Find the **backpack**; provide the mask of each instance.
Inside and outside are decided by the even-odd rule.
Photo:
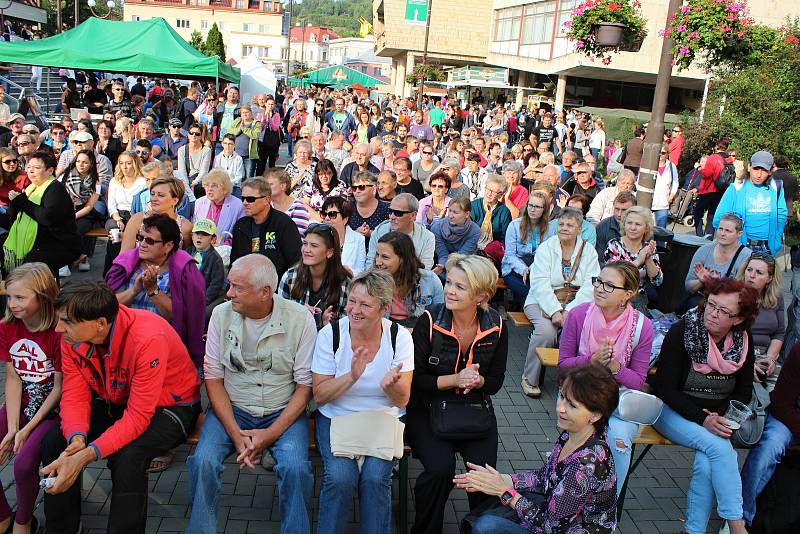
[[[339,348],[340,342],[339,319],[334,319],[329,322],[332,328],[332,342],[333,354],[335,355]],[[399,328],[396,322],[392,321],[390,329],[391,345],[393,353],[396,353],[396,341]]]
[[[717,189],[720,193],[724,192],[736,179],[736,170],[733,164],[725,162],[723,168],[718,176],[714,179],[714,183]]]

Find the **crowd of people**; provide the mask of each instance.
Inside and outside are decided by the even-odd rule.
[[[0,137],[0,226],[7,230],[2,253],[7,303],[0,329],[0,357],[8,362],[0,460],[14,459],[18,511],[0,498],[0,531],[33,532],[41,463],[47,532],[77,532],[80,524],[80,471],[96,459],[107,459],[112,482],[108,529],[111,533],[145,532],[149,473],[169,468],[173,450],[191,434],[201,412],[201,386],[209,397],[198,445],[189,458],[189,533],[216,531],[224,461],[233,454],[240,469],[274,461],[282,532],[311,532],[310,505],[314,479],[307,448],[311,427],[323,465],[317,533],[342,533],[356,496],[361,532],[392,532],[391,475],[406,442],[424,468],[414,483],[414,534],[442,532],[445,505],[454,487],[468,492],[469,511],[462,524],[473,532],[614,532],[617,499],[630,467],[632,444],[644,422],[630,415],[632,393],[652,392],[663,406],[650,423],[669,440],[696,450],[684,529],[691,534],[705,532],[714,499],[731,532],[742,534],[755,515],[755,501],[789,444],[799,437],[797,373],[800,353],[783,340],[797,335],[785,315],[777,261],[797,179],[773,174],[785,161],[761,150],[750,157],[747,173],[728,175],[729,141],[722,138],[701,167],[697,204],[715,239],[697,250],[686,278],[687,310],[654,352],[653,312],[665,274],[653,229],[664,227],[679,184],[682,131],[676,126],[663,143],[651,209],[635,205],[645,126],[639,127],[624,147],[609,144],[602,118],[544,107],[518,115],[501,102],[464,108],[446,98],[422,104],[397,96],[373,103],[351,91],[291,90],[242,102],[238,88],[182,87],[159,80],[115,79],[103,85],[83,72],[84,102],[103,118],[64,119],[43,133],[13,113]],[[492,398],[505,387],[509,329],[495,298],[499,277],[534,326],[520,384],[526,396],[541,397],[539,348],[559,347],[558,442],[541,468],[512,474],[497,472],[499,434]],[[740,477],[727,409],[732,400],[746,404],[759,386],[775,391],[766,426]],[[88,272],[96,245],[88,230],[104,227],[108,233],[102,281],[62,283],[72,268]],[[291,162],[275,166],[285,141]],[[458,473],[456,453],[465,461],[466,472]]]

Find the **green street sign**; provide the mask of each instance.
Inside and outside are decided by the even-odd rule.
[[[405,17],[406,23],[425,24],[427,20],[428,0],[406,0]]]

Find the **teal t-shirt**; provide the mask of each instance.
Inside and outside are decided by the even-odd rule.
[[[224,135],[231,126],[234,120],[234,112],[238,104],[228,104],[226,103],[224,107],[223,115],[222,115],[220,127],[220,138]]]
[[[441,126],[443,122],[445,115],[444,111],[439,108],[432,108],[429,113],[429,121],[431,126],[436,125]]]
[[[337,131],[342,129],[344,123],[346,119],[346,113],[340,113],[334,112],[333,117],[335,127]]]

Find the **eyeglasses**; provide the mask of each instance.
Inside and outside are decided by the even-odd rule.
[[[504,194],[504,191],[500,191],[487,188],[486,188],[485,192],[487,193],[490,192],[496,195],[499,195]]]
[[[603,280],[598,277],[592,277],[592,283],[593,287],[598,288],[602,287],[604,291],[610,293],[617,289],[623,290],[626,288],[619,286],[617,286],[609,282]]]
[[[533,205],[528,204],[527,207],[528,209],[535,210],[543,210],[545,206]]]
[[[732,318],[737,316],[737,314],[732,312],[731,311],[721,307],[714,303],[709,300],[706,303],[706,312],[713,312],[722,317]]]
[[[680,133],[681,131],[681,130],[677,128],[675,128],[671,130],[673,131],[671,132]]]
[[[315,106],[317,107],[321,107],[325,104],[321,103],[316,103]]]
[[[141,235],[142,234],[137,234],[136,239],[137,242],[143,242],[148,245],[151,246],[156,244],[157,243],[163,243],[163,240],[156,240],[150,237]]]
[[[589,171],[576,171],[575,173],[576,175],[585,174],[589,174]]]
[[[397,218],[402,217],[411,213],[414,213],[411,211],[401,210],[390,208],[388,209],[389,213]]]
[[[307,232],[325,231],[332,235],[333,227],[325,223],[316,223],[308,226]]]
[[[190,134],[188,135],[193,136],[201,136],[202,134],[201,132],[197,131],[192,131],[188,133]]]
[[[24,129],[23,128],[22,133],[27,134],[39,134],[39,131],[35,129]]]
[[[431,184],[430,187],[432,189],[447,189],[447,186],[444,184]]]
[[[17,142],[17,146],[27,146],[32,144],[32,143],[27,141]]]
[[[150,155],[150,152],[148,151],[141,150],[136,150],[136,154],[137,154],[141,157],[145,157]]]
[[[263,196],[242,196],[241,199],[243,203],[247,203],[251,204],[256,202],[259,199],[266,198]]]
[[[660,152],[660,155],[668,155],[668,152]]]
[[[340,213],[339,211],[331,210],[322,213],[324,219],[335,219]]]
[[[775,260],[773,256],[764,252],[752,252],[749,258],[752,259],[757,259],[763,261],[770,265],[775,265]]]
[[[172,128],[180,128],[180,125],[178,125],[170,124],[169,127]]]
[[[17,165],[20,163],[15,159],[8,159],[6,160],[2,160],[2,163],[8,165]]]
[[[431,151],[422,151],[423,154],[427,155],[431,155],[434,153]]]
[[[61,136],[65,135],[66,132],[61,130],[51,130],[51,136]]]
[[[375,186],[372,184],[360,184],[358,185],[353,185],[351,189],[359,191],[365,191],[367,188]]]

